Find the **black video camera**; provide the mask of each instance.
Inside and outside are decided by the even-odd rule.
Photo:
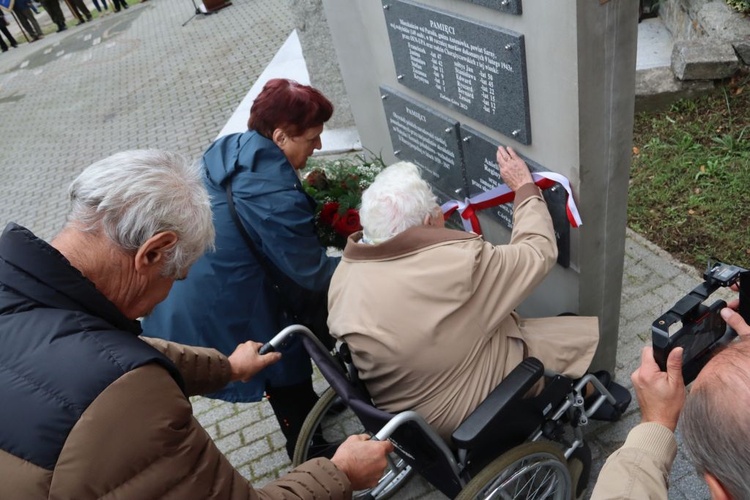
[[[667,312],[652,323],[652,340],[655,360],[663,372],[666,370],[666,363],[669,353],[676,347],[684,348],[682,370],[685,384],[692,382],[711,357],[716,348],[729,344],[738,334],[720,317],[720,311],[727,305],[725,301],[718,300],[709,305],[702,303],[719,288],[739,284],[740,292],[740,303],[739,312],[750,325],[750,271],[740,267],[710,260],[703,276],[704,282],[682,298]]]

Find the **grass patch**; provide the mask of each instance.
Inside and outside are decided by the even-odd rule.
[[[726,0],[726,2],[730,7],[739,12],[750,16],[750,0]]]
[[[679,101],[668,111],[656,113],[643,113],[636,115],[634,127],[633,154],[629,188],[628,223],[631,228],[687,264],[703,269],[709,256],[750,269],[750,75],[746,72],[732,79],[712,93],[696,99]]]

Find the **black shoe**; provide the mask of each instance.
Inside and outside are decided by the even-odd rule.
[[[59,26],[57,32],[62,32],[67,30],[67,26],[63,25],[61,26]]]
[[[85,23],[85,20],[81,20],[75,25],[78,26],[79,26]]]
[[[87,16],[86,20],[90,22],[92,20],[92,16],[90,15],[88,16]]]
[[[12,44],[13,49],[14,48],[18,48],[18,45],[16,44]]]

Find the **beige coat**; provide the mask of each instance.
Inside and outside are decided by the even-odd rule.
[[[632,429],[622,447],[613,453],[607,460],[597,480],[590,500],[622,500],[631,499],[668,500],[668,476],[677,452],[677,443],[674,435],[668,428],[656,423],[643,423]]]
[[[495,246],[470,233],[427,226],[414,227],[379,245],[362,245],[357,234],[349,240],[341,263],[334,274],[329,293],[329,325],[332,335],[350,345],[355,363],[377,406],[392,412],[413,409],[422,415],[445,439],[509,372],[527,356],[536,356],[549,368],[573,377],[581,377],[588,368],[598,342],[598,324],[596,318],[562,317],[543,319],[524,319],[512,312],[545,277],[556,261],[557,252],[552,223],[545,203],[537,187],[528,183],[517,191],[513,230],[510,244]]]
[[[0,450],[0,498],[26,500],[47,498],[80,500],[98,498],[149,499],[163,498],[184,500],[197,499],[351,499],[351,488],[348,478],[327,459],[315,459],[259,489],[255,489],[230,464],[192,414],[192,405],[166,370],[154,363],[129,371],[105,389],[84,412],[67,439],[54,470],[49,471]],[[144,339],[172,359],[183,375],[188,393],[195,394],[218,389],[229,381],[230,370],[227,358],[214,349],[192,348],[155,339]]]

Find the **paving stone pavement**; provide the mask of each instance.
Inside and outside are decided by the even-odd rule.
[[[153,0],[117,14],[111,14],[0,55],[0,222],[16,221],[48,239],[61,227],[67,206],[66,186],[84,166],[112,153],[130,148],[158,148],[178,151],[196,159],[222,127],[294,26],[287,2],[278,0],[240,0],[214,15],[191,17],[195,9],[189,0]],[[628,232],[616,377],[630,388],[629,375],[639,363],[641,347],[650,341],[649,323],[700,282],[700,276],[636,234]],[[283,474],[290,466],[284,450],[284,441],[267,403],[231,404],[204,398],[193,398],[195,414],[229,459],[253,484],[261,485]],[[594,454],[594,479],[606,456],[623,442],[628,430],[640,419],[636,402],[621,421],[613,424],[594,423],[586,432]],[[671,478],[670,499],[707,499],[708,491],[680,450]],[[401,499],[436,499],[444,497],[417,477],[396,495]],[[326,384],[318,378],[316,387],[322,391]]]

